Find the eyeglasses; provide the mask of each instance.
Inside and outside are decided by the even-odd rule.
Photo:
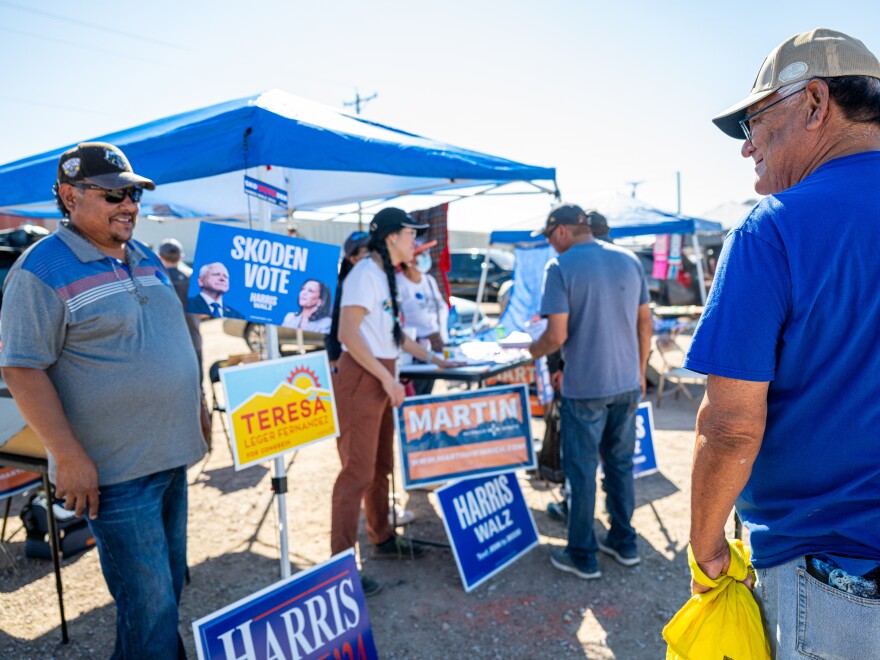
[[[135,203],[139,203],[143,194],[143,188],[138,186],[118,189],[108,189],[93,185],[85,184],[74,184],[74,187],[81,189],[96,190],[103,192],[105,201],[111,204],[120,204],[128,197]]]
[[[738,122],[744,134],[747,141],[752,141],[752,134],[750,126],[750,121],[762,113],[785,100],[797,94],[806,90],[806,86],[796,91],[786,95],[755,112],[744,117]]]
[[[545,230],[544,235],[545,240],[549,240],[553,234],[560,225],[560,224],[556,223],[558,224],[554,224],[552,228],[548,231]]]

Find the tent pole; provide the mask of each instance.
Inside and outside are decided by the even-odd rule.
[[[703,258],[697,234],[695,231],[692,235],[692,242],[694,250],[696,262],[697,275],[699,279],[699,288],[701,303],[705,307],[707,296],[703,266]]]
[[[474,330],[482,313],[481,312],[481,307],[487,279],[489,264],[489,255],[491,247],[491,243],[489,243],[487,247],[485,256],[481,268],[481,272],[476,299],[476,308],[473,316],[471,329]]]
[[[278,511],[278,529],[280,541],[280,570],[281,578],[288,578],[291,573],[291,568],[289,556],[287,523],[286,504],[287,478],[283,455],[273,459],[273,475],[272,484],[275,495]],[[269,324],[266,328],[267,358],[271,360],[280,358],[277,326]],[[267,232],[271,230],[271,213],[268,201],[260,199],[259,204],[260,229]],[[261,174],[265,177],[267,172],[266,167],[260,167]]]

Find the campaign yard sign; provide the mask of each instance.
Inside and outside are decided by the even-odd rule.
[[[522,468],[531,470],[535,465],[527,387],[521,384],[487,388],[459,393],[407,398],[398,410],[397,417],[405,489],[409,489],[464,478],[496,474]]]
[[[650,402],[643,402],[638,406],[636,421],[636,442],[633,460],[633,471],[635,478],[656,472],[658,468],[653,445],[654,427],[652,406]]]
[[[41,485],[41,475],[16,468],[0,467],[0,500],[13,496],[37,486]]]
[[[196,621],[192,625],[199,660],[264,660],[284,658],[293,660],[330,659],[370,660],[378,658],[353,549],[349,549],[321,564],[292,576]]]
[[[436,491],[441,507],[443,520],[452,548],[465,591],[469,592],[508,566],[539,543],[538,533],[531,512],[526,504],[517,480],[513,472],[498,475],[454,482]]]
[[[226,403],[235,469],[240,470],[311,443],[337,436],[339,425],[326,351],[224,368],[219,371]]]
[[[186,308],[188,312],[226,318],[234,318],[325,333],[329,331],[338,271],[340,247],[244,228],[203,222],[200,226]]]

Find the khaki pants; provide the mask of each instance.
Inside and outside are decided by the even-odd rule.
[[[343,352],[338,363],[338,371],[333,380],[334,389],[340,425],[340,433],[337,444],[342,467],[334,486],[332,498],[331,553],[336,554],[356,545],[360,504],[363,499],[368,538],[371,544],[379,544],[392,537],[393,531],[388,521],[389,505],[389,476],[393,469],[393,448],[394,424],[390,401],[380,382],[357,363],[347,352]],[[393,375],[396,360],[380,360],[384,367]]]

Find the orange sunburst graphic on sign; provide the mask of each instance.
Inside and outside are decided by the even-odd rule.
[[[304,366],[298,367],[289,373],[291,374],[286,378],[287,383],[303,391],[307,391],[313,388],[319,388],[320,384],[319,380],[315,372],[309,368]]]

